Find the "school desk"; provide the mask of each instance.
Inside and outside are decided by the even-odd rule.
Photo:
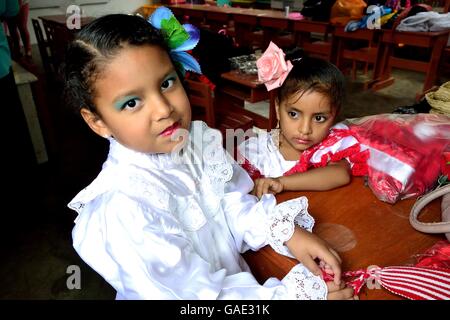
[[[411,199],[402,200],[393,205],[378,200],[369,187],[365,186],[363,178],[354,178],[349,185],[329,191],[313,192],[287,192],[277,195],[277,200],[281,202],[300,196],[307,196],[309,203],[309,213],[315,218],[315,226],[313,231],[320,236],[336,249],[343,260],[342,269],[346,271],[364,269],[370,266],[377,265],[381,267],[412,264],[416,261],[416,255],[422,253],[438,241],[446,239],[443,234],[434,235],[421,233],[412,228],[409,222],[409,212],[415,201]],[[282,279],[297,262],[292,259],[278,254],[267,246],[256,252],[248,252],[243,255],[259,282],[263,282],[269,277],[273,276]],[[440,199],[436,199],[422,210],[419,219],[424,222],[440,221]],[[377,300],[390,299],[403,299],[383,289],[370,289],[364,288],[361,292],[360,299],[372,299]]]

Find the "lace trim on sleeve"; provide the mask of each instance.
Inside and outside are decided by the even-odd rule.
[[[276,206],[273,210],[271,215],[268,220],[268,225],[269,231],[268,242],[275,251],[286,256],[293,257],[284,243],[292,237],[294,230],[295,224],[311,232],[314,224],[314,218],[307,212],[308,205],[308,201],[306,197],[300,197],[282,203]]]
[[[206,176],[208,176],[211,182],[212,191],[220,198],[224,195],[225,182],[229,182],[233,175],[233,168],[227,156],[228,156],[222,145],[222,136],[219,130],[208,128],[205,123],[201,123],[203,135],[203,145],[202,156],[205,163],[204,169]]]
[[[291,270],[282,280],[283,285],[287,288],[287,294],[290,299],[301,300],[326,300],[328,292],[326,284],[319,276],[316,276],[307,270],[302,264],[299,264],[294,267]]]

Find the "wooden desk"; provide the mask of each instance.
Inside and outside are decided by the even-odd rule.
[[[340,70],[344,70],[344,60],[352,60],[352,76],[353,80],[356,79],[356,63],[357,61],[365,63],[365,73],[367,73],[369,68],[369,64],[373,64],[373,70],[377,70],[377,65],[381,58],[381,51],[378,44],[381,30],[365,29],[360,29],[350,32],[345,31],[344,27],[339,26],[334,28],[333,39],[336,46],[336,65]],[[355,49],[349,48],[349,45],[356,41],[364,42],[364,47]],[[376,72],[372,71],[372,79],[364,83],[364,88],[367,89],[373,82],[373,78]]]
[[[328,35],[332,33],[333,28],[330,23],[324,22],[314,21],[305,19],[304,20],[294,21],[293,24],[293,29],[296,35],[296,39],[295,42],[308,53],[312,55],[315,55],[332,62],[335,62],[333,56],[333,46],[332,41],[328,41]],[[311,36],[313,34],[320,34],[323,40],[318,41],[313,39]]]
[[[291,45],[295,42],[294,36],[287,35],[283,37],[279,36],[281,31],[287,31],[291,30],[291,21],[283,17],[274,17],[260,16],[259,21],[260,26],[264,29],[263,48],[264,51],[269,45],[271,41],[272,41],[280,47],[287,47]]]
[[[363,178],[354,178],[348,186],[325,192],[288,192],[277,195],[278,202],[284,201],[303,195],[308,197],[309,203],[309,212],[315,220],[314,232],[330,243],[339,253],[343,261],[343,271],[364,269],[372,265],[387,266],[401,265],[414,263],[414,255],[421,253],[440,240],[445,240],[444,235],[433,235],[421,233],[412,228],[409,222],[409,212],[415,201],[411,199],[401,201],[393,205],[378,200],[373,194],[370,188],[363,186]],[[267,246],[257,252],[248,252],[243,255],[258,280],[262,282],[271,276],[283,278],[296,263],[296,261],[276,253]],[[421,221],[440,221],[440,200],[435,200],[421,212]],[[401,299],[384,289],[374,290],[367,290],[360,293],[360,299]]]
[[[223,26],[225,17],[229,20],[234,21],[235,33],[236,41],[239,45],[249,47],[259,35],[252,32],[254,28],[258,26],[263,28],[265,35],[262,35],[262,47],[267,46],[276,30],[285,30],[290,29],[289,23],[292,19],[286,18],[283,11],[268,10],[248,8],[228,7],[221,7],[205,5],[199,5],[186,4],[182,5],[173,5],[169,6],[173,13],[179,18],[186,16],[192,17],[200,27],[202,22],[206,20],[210,24],[217,26]]]
[[[440,60],[448,39],[450,30],[435,32],[406,32],[387,30],[383,30],[381,42],[383,52],[381,60],[375,71],[375,80],[371,88],[377,90],[385,87],[393,83],[394,79],[391,75],[391,68],[397,68],[406,69],[425,73],[425,79],[422,91],[417,93],[416,97],[422,96],[424,92],[431,88],[434,85],[437,78],[437,72]],[[430,48],[431,54],[429,61],[420,61],[401,58],[393,56],[393,50],[398,44],[402,44],[415,47]]]
[[[257,75],[247,74],[243,74],[236,70],[235,70],[221,74],[223,81],[218,89],[221,94],[227,96],[227,101],[231,101],[231,105],[223,106],[231,110],[231,111],[240,113],[250,117],[254,120],[256,126],[262,128],[267,129],[274,128],[276,123],[276,117],[274,101],[274,96],[268,93],[265,87],[258,79]],[[244,100],[253,103],[261,101],[266,99],[270,99],[269,119],[245,109],[244,108]]]
[[[262,83],[258,80],[258,76],[254,74],[247,74],[241,73],[237,70],[233,70],[228,72],[221,74],[221,78],[228,81],[222,87],[222,91],[239,99],[248,101],[252,103],[258,102],[264,100],[268,98],[268,93],[266,89]],[[232,83],[234,86],[227,85],[227,83]]]

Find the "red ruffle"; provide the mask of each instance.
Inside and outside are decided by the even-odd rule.
[[[368,173],[367,161],[369,157],[369,151],[367,150],[361,152],[359,143],[337,152],[336,153],[328,152],[322,155],[319,163],[312,163],[310,160],[317,151],[334,145],[344,138],[352,135],[351,131],[344,129],[333,129],[328,136],[320,143],[306,150],[302,153],[298,162],[291,169],[284,173],[284,177],[292,174],[306,172],[311,167],[317,168],[320,167],[324,167],[330,162],[336,162],[348,157],[356,166],[354,171],[352,167],[352,172],[356,175],[364,175]]]
[[[250,163],[247,159],[242,157],[243,161],[244,161],[241,165],[242,168],[248,173],[252,180],[255,180],[264,177],[258,169]]]

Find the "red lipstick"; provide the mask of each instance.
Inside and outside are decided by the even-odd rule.
[[[175,122],[175,123],[168,127],[163,131],[159,134],[162,136],[166,136],[164,137],[170,136],[181,126],[179,122]]]

